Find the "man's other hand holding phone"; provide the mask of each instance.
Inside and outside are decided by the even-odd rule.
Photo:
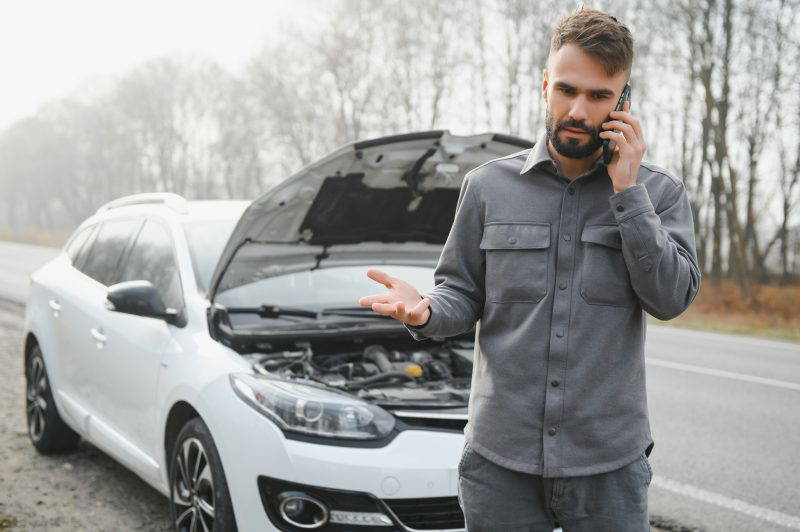
[[[612,160],[607,166],[608,173],[616,193],[637,184],[637,177],[640,163],[646,150],[641,124],[638,119],[630,114],[630,102],[626,100],[622,111],[611,111],[610,116],[612,120],[603,123],[602,128],[606,130],[599,133],[600,138],[613,140],[616,145]],[[619,130],[619,132],[612,131],[615,129]]]

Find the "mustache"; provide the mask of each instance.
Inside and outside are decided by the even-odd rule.
[[[556,130],[557,132],[563,129],[568,128],[578,129],[583,131],[591,135],[596,135],[599,133],[597,128],[588,125],[582,122],[577,121],[572,119],[567,119],[562,121],[561,121],[556,124]]]

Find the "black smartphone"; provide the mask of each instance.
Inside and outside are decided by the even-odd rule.
[[[616,144],[615,142],[609,139],[603,139],[603,163],[608,164],[611,162]],[[627,83],[626,84],[615,107],[615,111],[623,111],[623,106],[625,101],[630,101],[631,84]],[[613,119],[609,116],[608,121]],[[616,128],[614,131],[619,132]]]

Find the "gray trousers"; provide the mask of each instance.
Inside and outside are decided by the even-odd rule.
[[[458,468],[458,499],[464,513],[467,532],[551,532],[560,525],[563,532],[646,532],[650,530],[647,505],[648,490],[652,477],[652,468],[644,452],[635,461],[616,470],[594,475],[559,478],[548,478],[507,469],[483,457],[466,443]]]

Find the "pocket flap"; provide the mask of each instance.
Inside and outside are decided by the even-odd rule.
[[[584,227],[581,237],[581,242],[589,242],[612,247],[617,249],[621,249],[621,237],[618,225],[588,225]]]
[[[535,223],[519,222],[517,223],[490,223],[485,225],[482,239],[480,245],[480,249],[541,249],[550,247],[550,223]]]

